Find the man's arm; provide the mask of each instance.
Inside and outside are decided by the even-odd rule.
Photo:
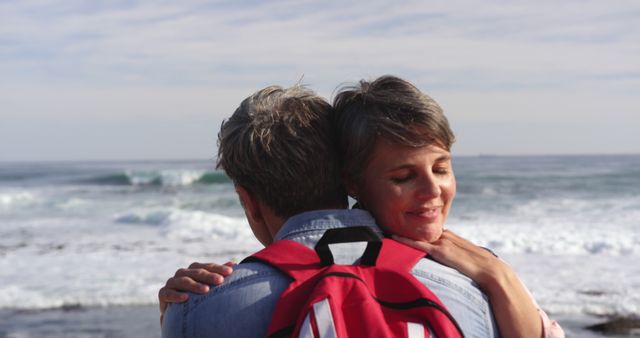
[[[289,284],[291,280],[271,267],[260,263],[240,264],[231,276],[227,277],[222,285],[213,288],[207,293],[202,295],[190,294],[187,302],[178,304],[171,304],[166,311],[162,328],[162,335],[166,338],[184,338],[208,336],[225,337],[265,337],[271,317],[280,295]]]

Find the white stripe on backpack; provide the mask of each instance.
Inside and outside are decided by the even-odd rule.
[[[425,329],[423,325],[419,323],[407,322],[407,324],[408,338],[425,338]]]
[[[313,313],[309,313],[305,318],[305,319],[300,329],[300,332],[299,337],[302,338],[315,338],[314,336],[313,329],[311,324],[310,317]]]
[[[330,307],[328,299],[323,300],[318,302],[313,305],[316,321],[320,337],[318,338],[337,338],[336,330],[334,324],[333,318]]]

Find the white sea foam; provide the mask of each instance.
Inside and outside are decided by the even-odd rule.
[[[201,178],[205,174],[205,170],[172,170],[150,171],[137,171],[129,170],[125,173],[132,185],[143,185],[158,184],[171,187],[178,186],[186,186],[192,184]]]
[[[517,253],[563,255],[605,255],[609,256],[632,255],[640,255],[640,235],[637,230],[629,229],[624,230],[618,229],[614,231],[604,224],[588,227],[572,225],[559,226],[541,223],[523,224],[490,223],[486,224],[478,222],[451,222],[448,228],[464,237],[470,239],[477,244],[491,249],[500,253]]]
[[[95,205],[90,200],[78,198],[70,198],[70,199],[62,201],[56,206],[58,208],[64,210],[72,211],[73,210],[83,210],[90,207],[92,207]]]
[[[640,255],[640,194],[635,197],[612,198],[599,200],[571,197],[551,197],[544,199],[537,199],[521,202],[514,201],[511,210],[496,210],[490,208],[491,204],[487,203],[487,209],[478,208],[462,210],[453,209],[447,225],[451,229],[481,245],[506,253],[524,253],[570,255]]]
[[[32,204],[37,202],[37,196],[31,192],[27,191],[13,191],[4,191],[0,192],[0,210],[3,209],[7,210],[13,207],[21,207],[28,206]]]
[[[510,254],[502,256],[514,267],[543,308],[553,314],[585,314],[603,316],[640,316],[640,267],[637,263],[638,256],[622,256],[615,259],[605,256],[583,255],[572,255],[568,256],[554,255]]]
[[[51,175],[39,176],[34,181],[0,182],[0,308],[37,309],[69,306],[154,304],[159,287],[178,269],[194,261],[225,262],[231,258],[240,259],[261,247],[252,234],[232,186],[220,172],[207,172],[211,163],[169,163],[66,164],[52,167]],[[606,179],[572,179],[576,174],[588,176],[592,166],[573,166],[574,159],[558,160],[562,164],[550,169],[537,168],[538,158],[522,164],[521,159],[499,158],[500,164],[485,167],[473,165],[490,159],[469,159],[467,186],[462,185],[446,227],[478,244],[492,249],[511,264],[523,278],[543,307],[554,314],[640,315],[640,264],[640,184],[625,162],[617,170],[624,176],[617,184],[618,174]],[[539,177],[572,165],[550,183]],[[29,167],[15,168],[21,176]],[[460,182],[465,180],[463,166],[461,173]],[[479,177],[473,173],[484,170]]]
[[[161,233],[168,238],[173,239],[191,240],[224,239],[239,240],[253,235],[245,218],[238,218],[200,211],[191,211],[175,209],[173,210],[150,210],[134,211],[115,216],[115,221],[119,223],[130,224],[138,224],[160,226]]]
[[[165,280],[172,275],[178,267],[185,267],[193,261],[208,261],[225,262],[232,258],[238,260],[259,249],[260,245],[250,234],[250,229],[240,220],[212,215],[198,216],[175,213],[179,216],[168,216],[163,224],[157,226],[117,223],[91,229],[78,222],[54,223],[61,221],[49,220],[48,228],[29,227],[29,241],[18,238],[0,240],[0,263],[0,308],[23,309],[43,309],[70,306],[96,306],[154,304],[157,300],[157,291]],[[227,226],[231,228],[241,226],[245,229],[225,230]],[[238,235],[244,231],[245,235]]]
[[[207,213],[206,212],[177,212],[171,213],[165,226],[163,232],[168,238],[175,239],[186,239],[190,240],[205,239],[230,239],[237,240],[253,236],[247,221],[243,218],[235,218],[214,214]]]
[[[182,170],[180,171],[161,171],[161,176],[160,174],[162,184],[168,186],[182,186],[189,185],[196,181],[202,177],[205,171],[190,171]]]
[[[153,210],[149,211],[134,211],[118,215],[115,216],[114,221],[118,223],[131,224],[156,225],[161,225],[168,221],[171,211],[167,210]]]

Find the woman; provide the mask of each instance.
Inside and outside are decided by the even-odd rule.
[[[537,306],[513,271],[502,261],[486,250],[474,245],[443,228],[456,192],[456,183],[451,163],[450,148],[454,141],[454,136],[440,107],[435,101],[404,80],[390,76],[384,76],[370,83],[363,81],[358,86],[342,90],[334,100],[341,155],[344,165],[348,192],[365,209],[372,213],[380,226],[388,232],[401,237],[394,237],[403,242],[428,252],[434,259],[459,271],[474,280],[489,297],[500,332],[503,337],[539,337],[542,326],[537,314]],[[542,319],[546,322],[545,335],[554,329],[542,312]]]
[[[434,259],[459,271],[475,281],[490,299],[492,309],[502,337],[564,337],[563,333],[557,323],[549,321],[545,314],[540,311],[528,292],[511,268],[487,250],[476,246],[445,229],[444,225],[456,191],[456,183],[451,163],[450,148],[454,141],[454,136],[441,109],[435,101],[404,80],[390,76],[384,76],[372,82],[361,81],[359,85],[341,90],[334,102],[337,132],[345,174],[345,184],[350,195],[358,201],[358,206],[367,210],[374,216],[380,226],[398,240],[428,252]],[[180,270],[160,292],[161,310],[165,301],[185,300],[184,296],[171,289],[181,289],[197,292],[206,292],[206,287],[200,286],[192,279],[215,284],[231,271],[229,266],[191,264],[190,270]],[[207,268],[212,274],[200,268]]]

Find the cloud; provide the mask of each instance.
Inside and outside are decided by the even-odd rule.
[[[3,38],[4,70],[19,69],[37,76],[57,78],[65,72],[70,80],[135,83],[192,84],[250,83],[258,74],[270,78],[306,70],[329,75],[321,81],[336,81],[331,77],[350,70],[374,72],[398,66],[417,73],[468,71],[481,77],[496,72],[500,78],[511,73],[511,83],[527,83],[527,79],[545,80],[535,74],[551,72],[569,77],[579,73],[608,72],[640,71],[635,59],[640,25],[628,7],[640,9],[635,3],[568,2],[558,5],[554,2],[522,3],[484,2],[481,7],[476,2],[460,1],[448,3],[411,2],[401,3],[376,2],[366,3],[330,1],[322,4],[292,1],[239,4],[224,2],[124,2],[104,8],[91,7],[83,2],[11,2],[3,4],[4,18],[0,34]]]
[[[195,117],[213,113],[219,121],[236,102],[253,91],[273,83],[288,85],[303,80],[328,98],[339,83],[391,73],[407,78],[442,102],[458,123],[473,124],[479,114],[486,121],[511,121],[520,123],[537,119],[551,125],[555,115],[566,121],[587,116],[590,122],[604,109],[626,123],[637,110],[634,104],[640,82],[640,4],[636,1],[547,1],[527,2],[485,1],[480,3],[468,0],[440,2],[430,1],[272,1],[120,1],[99,2],[49,0],[45,1],[0,1],[0,115],[5,119],[18,116],[77,116],[91,110],[94,116],[152,115],[170,125],[176,111],[187,111]],[[192,102],[182,109],[171,100]]]

